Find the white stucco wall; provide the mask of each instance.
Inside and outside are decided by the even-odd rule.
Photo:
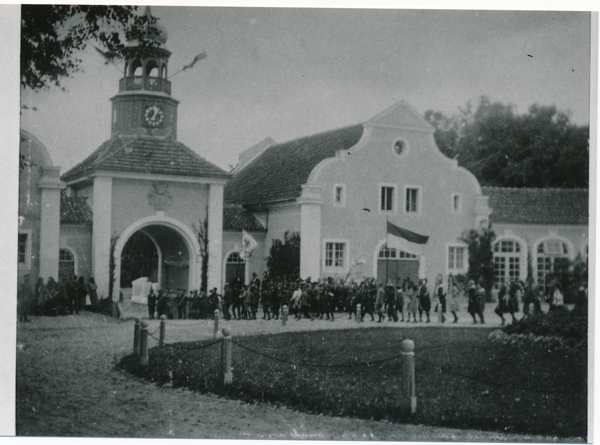
[[[147,180],[114,178],[112,194],[112,232],[119,234],[126,228],[137,220],[156,214],[156,210],[148,203],[148,193],[151,189],[154,180]],[[208,203],[208,185],[185,182],[168,182],[159,180],[159,182],[168,184],[168,193],[172,196],[171,204],[164,211],[164,215],[179,220],[190,228],[205,216]]]
[[[348,152],[342,152],[334,159],[327,159],[314,169],[309,182],[320,186],[324,202],[321,215],[321,233],[322,253],[326,241],[346,241],[348,245],[348,266],[346,270],[338,271],[325,268],[323,252],[320,259],[322,276],[342,277],[351,271],[353,276],[373,276],[376,264],[378,248],[386,240],[386,218],[398,226],[429,237],[428,243],[424,245],[407,244],[415,254],[422,254],[421,274],[432,282],[438,273],[448,274],[448,245],[460,245],[461,234],[475,225],[475,202],[481,188],[472,174],[457,166],[456,162],[445,157],[436,146],[433,137],[433,132],[420,129],[406,129],[374,124],[368,127],[360,142]],[[419,188],[419,211],[414,214],[405,212],[405,190],[407,186]],[[385,212],[380,211],[380,190],[382,185],[395,187],[393,211]],[[337,184],[345,187],[345,206],[334,206],[334,188]],[[460,212],[452,212],[452,194],[460,194],[462,203]],[[407,145],[400,156],[394,150],[394,143],[400,139]]]

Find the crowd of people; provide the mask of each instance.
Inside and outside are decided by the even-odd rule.
[[[96,310],[98,302],[97,287],[94,278],[90,277],[86,283],[83,276],[78,277],[73,274],[69,276],[62,276],[57,282],[51,275],[45,283],[41,276],[32,287],[30,281],[30,276],[26,275],[18,288],[19,317],[20,321],[28,321],[29,315],[66,315],[76,313],[85,309]]]
[[[396,322],[414,322],[431,322],[432,300],[435,304],[435,312],[440,311],[442,323],[446,321],[445,314],[448,309],[454,316],[453,324],[458,322],[458,315],[460,291],[451,276],[447,288],[441,275],[438,275],[432,295],[426,278],[416,283],[407,278],[395,285],[389,281],[386,285],[371,278],[360,281],[326,278],[314,281],[309,278],[305,280],[286,277],[279,279],[270,278],[265,271],[261,281],[254,272],[248,285],[237,279],[225,285],[221,295],[214,287],[208,294],[203,291],[161,290],[156,293],[152,288],[148,296],[148,314],[151,319],[164,315],[169,319],[193,319],[212,318],[216,309],[227,320],[254,320],[261,318],[265,320],[279,320],[284,306],[288,309],[289,316],[298,319],[324,319],[333,321],[343,313],[350,319],[359,317],[362,322],[367,315],[373,321],[382,322],[386,320]]]
[[[317,280],[288,278],[270,278],[266,271],[260,280],[255,272],[247,285],[237,278],[226,284],[220,295],[215,287],[208,292],[166,289],[155,292],[152,288],[147,297],[149,318],[153,319],[164,315],[169,319],[202,319],[213,318],[216,309],[227,320],[280,319],[284,305],[288,310],[289,316],[298,319],[324,319],[334,321],[337,315],[376,321],[430,323],[432,308],[443,324],[449,311],[453,316],[452,323],[458,323],[459,297],[463,293],[468,297],[467,311],[475,324],[485,324],[486,292],[482,283],[471,280],[463,288],[451,274],[445,284],[442,274],[438,275],[432,290],[428,286],[428,280],[424,278],[415,283],[409,278],[393,283],[381,283],[370,277],[360,281],[327,278]],[[45,284],[42,277],[32,287],[27,276],[19,286],[19,321],[28,321],[28,315],[68,315],[87,309],[96,310],[98,305],[97,287],[93,276],[86,282],[84,278],[73,275],[55,281],[51,276]],[[558,281],[553,281],[547,293],[544,286],[515,280],[502,282],[498,294],[498,301],[494,311],[500,318],[503,327],[509,313],[514,323],[522,306],[523,315],[542,312],[542,301],[549,301],[551,311],[564,308],[563,292]],[[587,290],[584,283],[580,283],[577,292],[577,300],[587,304]]]

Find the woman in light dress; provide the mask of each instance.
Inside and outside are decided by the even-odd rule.
[[[460,291],[453,277],[450,273],[448,281],[448,294],[450,299],[449,306],[449,311],[453,314],[454,318],[453,324],[458,322],[457,312],[459,311],[459,299]]]

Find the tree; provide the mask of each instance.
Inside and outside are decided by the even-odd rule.
[[[199,220],[198,225],[194,227],[197,233],[200,250],[200,255],[202,259],[201,270],[201,280],[200,291],[207,291],[208,270],[209,252],[208,225],[208,206],[206,209],[206,216],[202,219]]]
[[[124,56],[127,41],[138,41],[140,53],[151,53],[158,43],[150,37],[159,33],[152,25],[158,20],[148,14],[141,16],[136,14],[137,6],[79,5],[44,5],[24,4],[21,8],[21,87],[35,90],[48,89],[52,86],[61,87],[61,80],[80,70],[81,60],[77,58],[77,53],[83,51],[90,41],[95,41],[104,49],[103,53],[107,63]]]
[[[589,187],[589,126],[579,127],[570,123],[569,117],[552,106],[531,105],[527,114],[516,115],[513,106],[491,101],[486,97],[481,97],[475,110],[470,102],[456,114],[449,117],[438,111],[428,110],[424,116],[435,128],[434,137],[439,148],[447,157],[458,158],[458,163],[472,172],[483,185],[507,187]]]
[[[492,301],[492,288],[494,284],[494,263],[492,246],[495,239],[495,234],[490,224],[486,227],[482,225],[478,230],[472,229],[464,232],[461,238],[468,246],[469,264],[468,277],[477,283],[481,281],[486,291],[486,296],[488,301]]]
[[[270,250],[270,254],[267,260],[267,264],[268,272],[270,277],[276,279],[290,278],[294,279],[300,277],[300,234],[297,232],[290,232],[286,231],[284,235],[284,239],[283,243],[280,239],[274,239]]]

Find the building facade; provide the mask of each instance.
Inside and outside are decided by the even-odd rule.
[[[242,206],[256,216],[265,228],[263,253],[266,258],[273,239],[282,239],[286,231],[299,232],[301,237],[301,278],[325,277],[361,279],[372,276],[383,282],[423,278],[434,280],[437,275],[462,274],[468,271],[468,248],[461,239],[464,232],[491,223],[497,237],[493,247],[497,289],[500,282],[507,279],[526,279],[530,269],[534,280],[545,285],[545,277],[553,271],[556,258],[587,259],[588,239],[588,190],[482,188],[472,174],[441,153],[433,140],[434,129],[405,102],[400,102],[364,123],[279,144],[270,138],[240,154],[240,161],[225,189],[225,202]],[[386,228],[388,221],[397,226],[428,238],[424,245],[388,235]]]

